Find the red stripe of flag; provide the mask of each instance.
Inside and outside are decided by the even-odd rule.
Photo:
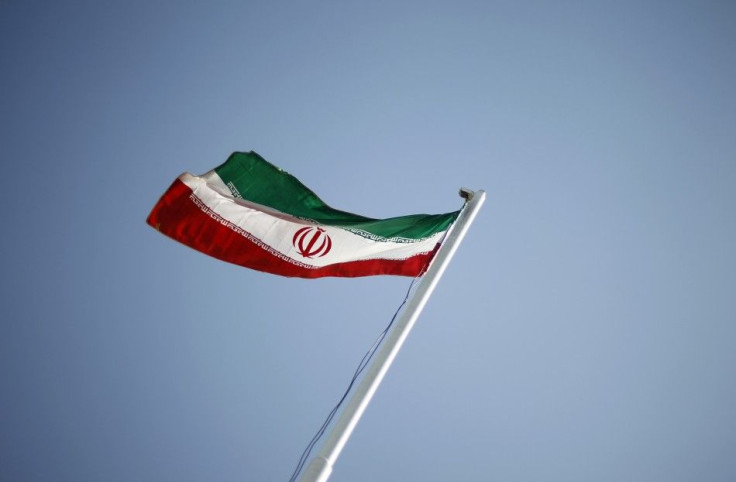
[[[192,190],[177,178],[148,215],[147,223],[164,234],[188,246],[221,260],[249,268],[284,276],[310,278],[330,276],[345,277],[354,277],[383,274],[390,275],[417,276],[423,273],[436,251],[439,245],[431,252],[414,256],[404,260],[392,260],[376,259],[339,263],[317,268],[310,268],[291,263],[273,254],[224,224],[217,221],[195,204],[190,197]]]

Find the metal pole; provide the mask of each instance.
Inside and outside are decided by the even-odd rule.
[[[302,482],[326,482],[339,455],[406,338],[448,264],[454,254],[485,199],[484,190],[474,191],[463,188],[459,194],[466,199],[466,203],[425,274],[420,281],[413,296],[395,323],[395,327],[387,337],[381,349],[343,411],[317,456],[312,459],[300,480]]]

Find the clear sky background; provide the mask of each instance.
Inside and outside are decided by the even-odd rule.
[[[0,479],[10,481],[287,481],[303,449],[341,394],[359,360],[398,307],[411,280],[391,277],[308,280],[282,278],[228,265],[171,241],[144,224],[155,201],[181,172],[203,173],[224,161],[233,150],[252,150],[296,176],[336,208],[376,217],[459,209],[458,187],[487,190],[488,200],[334,469],[333,481],[736,481],[736,4],[726,1],[478,2],[294,2],[34,1],[0,0],[0,158],[3,165],[0,356]]]

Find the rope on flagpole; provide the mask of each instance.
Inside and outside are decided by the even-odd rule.
[[[384,330],[378,336],[371,347],[365,354],[355,371],[351,380],[342,396],[326,418],[323,424],[311,440],[303,452],[289,482],[295,482],[304,465],[307,461],[311,452],[316,444],[320,439],[347,397],[361,373],[368,365],[396,319],[398,314],[407,302],[415,283],[421,275],[412,279],[403,300],[396,310],[390,321]]]

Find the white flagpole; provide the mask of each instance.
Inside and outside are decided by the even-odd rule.
[[[322,447],[318,455],[313,458],[299,481],[304,482],[326,482],[339,455],[406,338],[448,264],[454,254],[485,199],[484,190],[474,191],[463,188],[459,194],[467,200],[464,207],[435,256],[427,271],[420,281],[413,296],[397,320],[393,329],[388,335],[382,347],[346,406]]]

